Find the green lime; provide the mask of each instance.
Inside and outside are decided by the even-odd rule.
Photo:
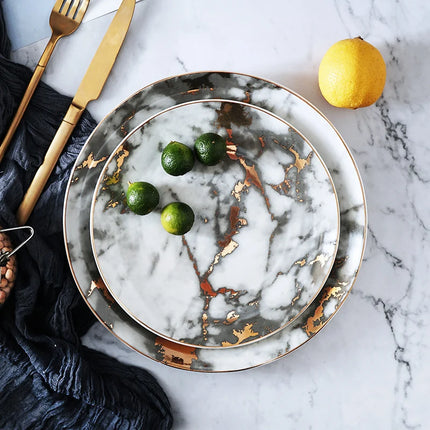
[[[184,203],[180,202],[174,202],[169,204],[164,207],[161,213],[161,222],[166,231],[172,234],[177,235],[182,235],[188,232],[191,228],[194,222],[194,213],[190,206]]]
[[[226,144],[225,139],[217,134],[213,133],[205,133],[198,137],[195,142],[194,146],[196,154],[197,159],[204,164],[210,166],[217,164],[226,154]]]
[[[192,150],[187,146],[181,143],[176,141],[172,141],[165,147],[162,153],[161,158],[161,162],[162,166],[167,173],[174,176],[178,176],[183,175],[192,169],[194,164],[194,156]]]
[[[159,194],[156,188],[152,184],[145,182],[134,182],[129,185],[126,195],[127,206],[135,213],[141,215],[145,215],[149,213],[158,205],[159,201]]]

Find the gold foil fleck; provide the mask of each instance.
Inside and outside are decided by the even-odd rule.
[[[281,183],[273,185],[271,185],[272,189],[273,189],[279,193],[288,194],[289,190],[291,189],[291,185],[289,180],[286,177]]]
[[[341,287],[326,287],[321,298],[317,307],[313,315],[309,317],[303,327],[309,337],[315,334],[319,331],[321,327],[324,323],[324,304],[329,301],[332,297],[339,298],[344,294]]]
[[[208,317],[207,313],[205,311],[202,315],[202,327],[203,337],[206,342],[207,340],[207,333],[208,335],[207,327],[209,326]]]
[[[311,151],[305,159],[300,158],[300,156],[298,152],[292,147],[290,147],[289,150],[294,156],[295,157],[295,161],[293,165],[297,168],[298,174],[302,170],[308,165],[309,165],[311,160],[312,156],[313,153]]]
[[[195,95],[199,93],[200,91],[200,89],[198,88],[194,89],[191,89],[187,91],[186,90],[186,94]]]
[[[94,291],[95,290],[97,289],[96,283],[93,281],[92,280],[90,287],[90,288],[87,293],[87,297],[90,297]]]
[[[302,290],[303,289],[299,288],[296,295],[291,301],[291,306],[293,306],[294,308],[295,303],[299,300],[301,296]]]
[[[105,185],[109,186],[115,184],[119,182],[121,170],[126,158],[128,157],[129,153],[128,149],[127,151],[123,146],[121,146],[116,153],[116,161],[117,167],[115,171],[112,175],[106,175],[104,179],[104,181]]]
[[[107,156],[103,157],[98,160],[96,160],[95,161],[93,152],[91,152],[87,158],[87,159],[82,162],[76,169],[88,168],[89,169],[95,168],[98,164],[104,161],[108,158]]]
[[[231,193],[240,203],[241,199],[241,195],[244,190],[245,186],[245,183],[238,181]]]
[[[114,199],[112,199],[108,201],[105,206],[105,210],[109,208],[114,208],[119,205],[119,201]]]
[[[96,279],[98,280],[92,280],[90,288],[87,294],[87,298],[88,296],[89,298],[95,289],[101,290],[100,291],[104,297],[110,304],[114,304],[115,302],[114,298],[111,295],[106,286],[101,278]]]
[[[263,149],[266,145],[265,141],[264,136],[260,136],[258,139],[262,148]]]
[[[228,342],[226,341],[222,342],[222,346],[224,347],[238,345],[240,344],[247,339],[256,336],[258,336],[259,332],[254,332],[252,328],[254,324],[248,323],[247,323],[242,330],[233,330],[233,335],[237,338],[237,342],[233,343]]]
[[[233,240],[231,240],[229,244],[224,247],[220,253],[221,257],[225,257],[227,255],[232,253],[239,245],[238,243]]]
[[[233,310],[228,313],[223,323],[223,324],[228,325],[232,324],[240,318],[240,315],[238,314]]]
[[[169,341],[160,337],[156,337],[154,345],[160,348],[158,351],[162,356],[162,362],[166,364],[174,365],[176,367],[184,369],[191,369],[191,366],[194,360],[198,360],[196,353],[196,349],[187,345],[183,345]]]
[[[327,262],[328,262],[330,258],[329,256],[324,254],[320,254],[312,261],[308,264],[312,265],[316,263],[318,263],[322,266],[320,267],[324,267]]]
[[[120,128],[120,130],[124,138],[128,133],[128,130],[126,126],[129,121],[135,116],[135,112],[132,112],[125,120],[121,125]]]
[[[332,267],[338,268],[342,267],[346,262],[349,258],[349,256],[343,256],[345,257],[337,258],[335,259],[334,266]]]
[[[227,142],[226,147],[226,152],[230,159],[235,159],[234,157],[236,156],[237,148],[237,146],[231,142]]]
[[[238,104],[234,104],[227,102],[222,102],[219,109],[216,110],[217,114],[217,126],[227,129],[231,129],[233,124],[240,126],[248,126],[252,124],[252,117],[248,113],[245,106]]]
[[[302,268],[306,263],[306,259],[302,259],[302,260],[297,261],[293,264],[297,265],[300,265]]]

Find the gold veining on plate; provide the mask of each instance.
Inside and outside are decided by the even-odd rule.
[[[329,256],[325,254],[320,254],[316,256],[317,257],[308,264],[312,265],[316,263],[319,263],[321,267],[324,267],[326,263],[330,260],[330,256]]]
[[[323,293],[320,299],[319,298],[319,303],[315,310],[314,314],[309,317],[303,327],[309,337],[315,334],[320,330],[321,326],[325,324],[324,311],[324,305],[332,298],[336,298],[340,300],[345,293],[341,287],[328,286],[323,289]]]
[[[129,132],[129,131],[126,127],[127,124],[133,119],[135,115],[135,111],[134,111],[130,113],[130,114],[121,125],[119,129],[121,133],[123,136],[124,138]]]
[[[344,265],[349,258],[349,256],[347,255],[345,256],[340,258],[336,258],[334,263],[333,268],[338,268]]]
[[[194,360],[198,360],[196,353],[196,349],[192,347],[169,341],[166,339],[157,336],[155,340],[155,346],[158,347],[158,351],[162,357],[161,361],[165,364],[171,365],[173,364],[177,367],[189,370],[191,369],[192,363]]]
[[[297,293],[293,299],[291,301],[291,306],[294,306],[295,302],[297,302],[300,298],[302,293],[303,287],[298,286],[296,282]]]
[[[288,174],[292,168],[296,168],[299,174],[306,166],[310,165],[311,159],[314,153],[311,151],[306,158],[301,158],[299,153],[295,150],[293,146],[288,147],[282,144],[278,141],[274,140],[275,143],[284,149],[290,151],[294,156],[294,162],[290,164],[285,167],[285,174],[284,178],[280,183],[271,185],[272,189],[273,189],[279,193],[287,194],[293,186],[288,178]],[[298,179],[295,184],[296,186],[295,190],[298,197],[300,193],[299,187],[300,183]],[[302,202],[303,198],[297,197],[297,201]]]
[[[114,324],[112,323],[106,322],[108,321],[103,321],[104,324],[111,330],[115,329],[114,328]]]
[[[237,311],[231,310],[227,315],[224,321],[223,320],[223,324],[228,325],[232,324],[240,318],[240,315],[235,312]]]
[[[245,187],[245,183],[238,181],[231,193],[240,203],[241,199],[241,195],[244,190]]]
[[[208,317],[207,313],[205,311],[202,315],[202,332],[204,340],[207,341],[207,333],[208,335],[207,327],[209,326]]]
[[[105,208],[105,209],[112,208],[114,208],[120,204],[120,200],[123,200],[121,199],[111,199],[106,203]],[[121,195],[123,195],[122,193]]]
[[[126,159],[129,155],[130,151],[125,148],[122,144],[115,153],[116,170],[110,175],[106,174],[103,179],[103,184],[101,188],[102,191],[108,191],[110,194],[110,198],[107,202],[104,207],[105,210],[117,207],[120,203],[124,201],[125,195],[123,191],[118,192],[110,188],[110,186],[115,185],[119,183],[122,167]]]
[[[262,148],[264,148],[266,145],[264,136],[260,136],[258,139],[260,143]]]
[[[196,89],[192,89],[188,90],[184,93],[183,94],[195,95],[199,93],[200,92],[200,88],[194,88]]]
[[[223,340],[222,345],[223,347],[239,345],[240,344],[247,339],[251,337],[258,336],[259,334],[258,332],[254,332],[252,328],[253,328],[253,324],[249,323],[247,323],[242,330],[233,330],[233,335],[237,338],[237,342],[233,343],[228,342]]]
[[[117,151],[115,155],[116,165],[117,166],[115,172],[111,175],[106,175],[104,179],[104,183],[105,185],[104,189],[109,186],[118,183],[120,179],[120,175],[123,163],[130,153],[124,146],[121,146]]]
[[[292,147],[289,148],[289,150],[295,157],[295,161],[292,166],[296,167],[299,174],[301,170],[302,170],[307,166],[309,165],[313,154],[311,151],[305,159],[301,158],[297,151]]]
[[[115,300],[111,295],[109,291],[101,278],[96,279],[98,280],[92,280],[90,287],[87,294],[87,298],[88,296],[89,298],[96,288],[97,289],[101,292],[104,297],[110,304],[114,304]]]
[[[188,349],[184,353],[186,357],[182,357],[182,351],[178,352],[178,344],[172,345],[172,349],[167,345],[167,341],[162,339],[154,344],[161,348],[163,360],[160,360],[158,355],[159,349],[151,347],[147,348],[147,342],[137,342],[134,344],[124,335],[120,332],[116,333],[112,330],[114,336],[140,354],[173,367],[196,371],[222,372],[232,370],[238,370],[244,368],[252,368],[256,366],[274,361],[274,358],[268,358],[265,362],[258,361],[248,365],[248,367],[233,367],[225,369],[217,367],[216,363],[199,361],[195,351],[200,351],[200,348],[194,349]],[[308,319],[307,325],[302,327],[309,327],[306,331],[308,335],[307,339],[295,345],[288,345],[283,353],[278,353],[276,358],[284,356],[298,348],[319,331],[336,312],[356,281],[358,273],[362,263],[367,233],[366,227],[367,223],[367,212],[363,186],[357,167],[344,141],[339,133],[328,119],[310,103],[305,99],[287,88],[268,80],[263,80],[263,82],[271,84],[276,88],[281,89],[297,98],[303,103],[308,105],[332,127],[343,145],[346,152],[346,157],[352,158],[353,169],[357,175],[363,198],[364,206],[364,217],[363,240],[362,250],[359,263],[352,279],[347,282],[337,282],[336,285],[350,285],[349,289],[342,294],[338,289],[337,295],[342,298],[336,306],[334,312],[327,316],[323,316],[323,312],[321,312],[320,317],[322,321],[317,322],[318,316],[318,311],[313,312],[313,316]],[[84,299],[99,321],[106,326],[111,329],[111,324],[101,318],[97,306],[86,297],[85,290],[86,282],[83,286],[74,272],[74,261],[70,254],[70,248],[73,243],[73,237],[70,244],[67,240],[67,229],[65,229],[66,247],[67,257],[79,290]],[[337,268],[343,265],[349,256],[345,257],[337,258],[333,268]],[[100,122],[97,128],[102,131],[101,125],[108,123],[105,121],[117,112],[112,111]],[[153,341],[152,333],[148,335],[144,331],[142,334],[142,341],[149,340],[151,346]],[[68,227],[66,220],[76,215],[65,212],[64,219],[64,225]],[[70,190],[70,185],[78,181],[79,177],[70,181],[66,193],[68,197]],[[320,305],[326,302],[322,296],[323,290],[319,296]],[[94,147],[94,142],[89,142],[85,144],[89,148]],[[191,369],[191,364],[195,360],[198,362],[194,369]],[[249,103],[251,99],[249,91],[246,91],[247,100]],[[164,79],[151,84],[148,87],[152,86],[156,84],[163,83]],[[75,168],[75,172],[84,166],[80,165]],[[257,78],[249,75],[237,74],[241,76]],[[65,208],[67,208],[69,202],[66,199]],[[179,76],[186,76],[188,79],[188,73]],[[329,297],[336,297],[335,293]],[[131,324],[126,321],[127,326]],[[218,71],[215,73],[224,73]],[[85,178],[85,172],[82,177]],[[198,88],[195,92],[199,92]],[[314,316],[313,322],[311,321]]]
[[[234,187],[231,193],[239,202],[241,195],[245,190],[246,193],[252,185],[256,187],[261,193],[265,200],[265,202],[270,214],[270,202],[268,196],[267,196],[255,166],[256,164],[248,165],[244,158],[237,154],[237,145],[231,144],[233,142],[228,142],[229,144],[227,154],[230,159],[239,161],[245,171],[245,178],[242,183],[242,181],[238,181]],[[231,139],[231,132],[229,132],[229,136]]]
[[[208,311],[211,299],[221,294],[225,295],[230,293],[230,298],[233,299],[246,292],[223,287],[215,291],[208,278],[214,270],[215,266],[219,263],[220,259],[225,257],[233,252],[238,247],[238,243],[231,238],[239,232],[240,227],[247,225],[246,219],[239,217],[240,208],[236,206],[231,206],[229,215],[230,225],[228,230],[225,234],[223,239],[218,241],[220,250],[214,257],[207,271],[202,275],[198,267],[197,262],[184,235],[182,238],[182,242],[186,249],[189,258],[192,263],[195,273],[199,280],[201,293],[204,297],[203,310],[201,320],[202,335],[205,340],[207,335],[207,328],[210,322],[207,312]]]
[[[107,156],[101,157],[101,158],[97,160],[94,158],[94,154],[92,151],[88,156],[76,169],[84,169],[82,168],[92,169],[96,167],[97,167],[98,164],[104,161],[109,157]]]
[[[208,311],[212,299],[220,294],[225,295],[228,302],[248,292],[244,290],[239,291],[227,287],[215,288],[209,278],[221,260],[234,252],[239,246],[240,240],[234,240],[234,236],[239,233],[241,227],[248,226],[248,221],[244,218],[238,216],[241,210],[240,205],[232,205],[230,209],[230,226],[225,233],[223,238],[218,241],[218,249],[208,267],[199,268],[194,253],[188,244],[185,235],[181,238],[199,282],[202,305],[199,322],[202,338],[207,342],[211,325],[223,324],[227,325],[232,324],[241,317],[242,312],[227,316],[225,320],[219,319],[213,319]],[[234,103],[223,102],[218,112],[218,122],[224,126],[228,136],[226,140],[228,157],[243,169],[240,180],[233,185],[232,195],[240,202],[242,193],[247,192],[252,187],[264,198],[268,213],[274,220],[274,215],[271,211],[271,204],[258,166],[253,159],[248,159],[240,152],[241,148],[234,141],[232,128],[225,128],[232,123],[246,124],[253,119],[241,105],[239,110]],[[123,212],[127,211],[124,203],[124,192],[119,189],[118,185],[120,181],[124,163],[132,150],[134,145],[124,141],[110,158],[115,163],[110,170],[105,170],[105,176],[100,179],[101,190],[109,190],[111,199],[105,205],[105,209],[114,208],[121,204],[124,204]],[[313,152],[312,150],[305,158],[301,158],[298,152],[292,146],[288,147],[272,139],[271,141],[281,146],[284,151],[289,151],[295,158],[289,157],[289,164],[281,166],[285,172],[284,187],[290,190],[291,186],[286,174],[295,167],[299,173],[309,165]],[[234,331],[238,341],[229,345],[233,346],[245,342],[246,339],[261,335],[252,329],[256,322],[253,318],[244,328],[243,326],[245,322],[239,321],[243,329]],[[256,151],[262,151],[267,145],[264,135],[259,134],[255,136]],[[291,301],[292,307],[299,300],[302,291],[296,289],[296,294]],[[255,299],[249,306],[259,306],[259,299]],[[197,346],[187,342],[185,338],[179,341],[192,347]],[[212,189],[213,194],[217,195],[217,189]],[[223,347],[230,343],[220,342]],[[297,263],[301,266],[306,265],[306,259],[303,264]],[[156,336],[161,334],[155,331]],[[273,232],[270,239],[273,240]],[[204,223],[209,221],[205,218]],[[215,348],[220,348],[218,344]]]
[[[246,105],[238,104],[239,103],[222,102],[219,110],[216,110],[217,114],[217,125],[222,128],[229,130],[232,128],[231,125],[234,124],[238,126],[250,126],[252,123],[252,117],[247,113],[246,109]]]

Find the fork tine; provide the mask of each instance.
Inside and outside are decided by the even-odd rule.
[[[80,22],[81,22],[84,16],[89,4],[89,0],[83,0],[80,5],[78,9],[74,18],[75,21]]]
[[[61,8],[64,1],[65,0],[57,0],[53,8],[53,11],[58,12],[59,12]]]
[[[60,13],[63,15],[67,15],[69,10],[70,6],[72,0],[65,0],[62,8],[61,9]]]
[[[80,3],[80,0],[73,0],[72,6],[71,7],[68,13],[68,16],[73,19],[77,9]]]

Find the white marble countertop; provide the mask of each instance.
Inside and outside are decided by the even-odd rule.
[[[246,0],[193,1],[145,0],[138,3],[128,36],[101,97],[89,105],[89,110],[98,121],[131,94],[151,82],[179,73],[204,70],[222,70],[246,73],[278,82],[301,94],[320,109],[340,131],[356,159],[365,186],[369,218],[367,246],[363,264],[354,288],[341,309],[324,330],[296,351],[268,365],[238,373],[206,374],[182,371],[159,364],[128,348],[97,322],[84,339],[85,344],[130,363],[146,368],[158,378],[171,400],[175,418],[175,429],[286,429],[427,429],[430,418],[427,402],[430,378],[430,291],[428,287],[430,248],[430,206],[428,197],[429,183],[430,145],[427,137],[430,112],[430,4],[422,0],[403,2],[360,0],[326,2],[269,0],[264,3]],[[387,63],[387,81],[383,96],[376,105],[354,111],[332,108],[320,95],[317,80],[318,65],[327,48],[338,40],[359,35],[379,48]],[[59,42],[43,80],[65,94],[73,95],[113,15],[103,14],[82,24],[74,35]],[[13,59],[31,67],[35,65],[46,43],[45,39],[13,51]],[[14,27],[13,13],[6,16],[9,28]],[[15,0],[4,0],[3,4],[9,5]]]

